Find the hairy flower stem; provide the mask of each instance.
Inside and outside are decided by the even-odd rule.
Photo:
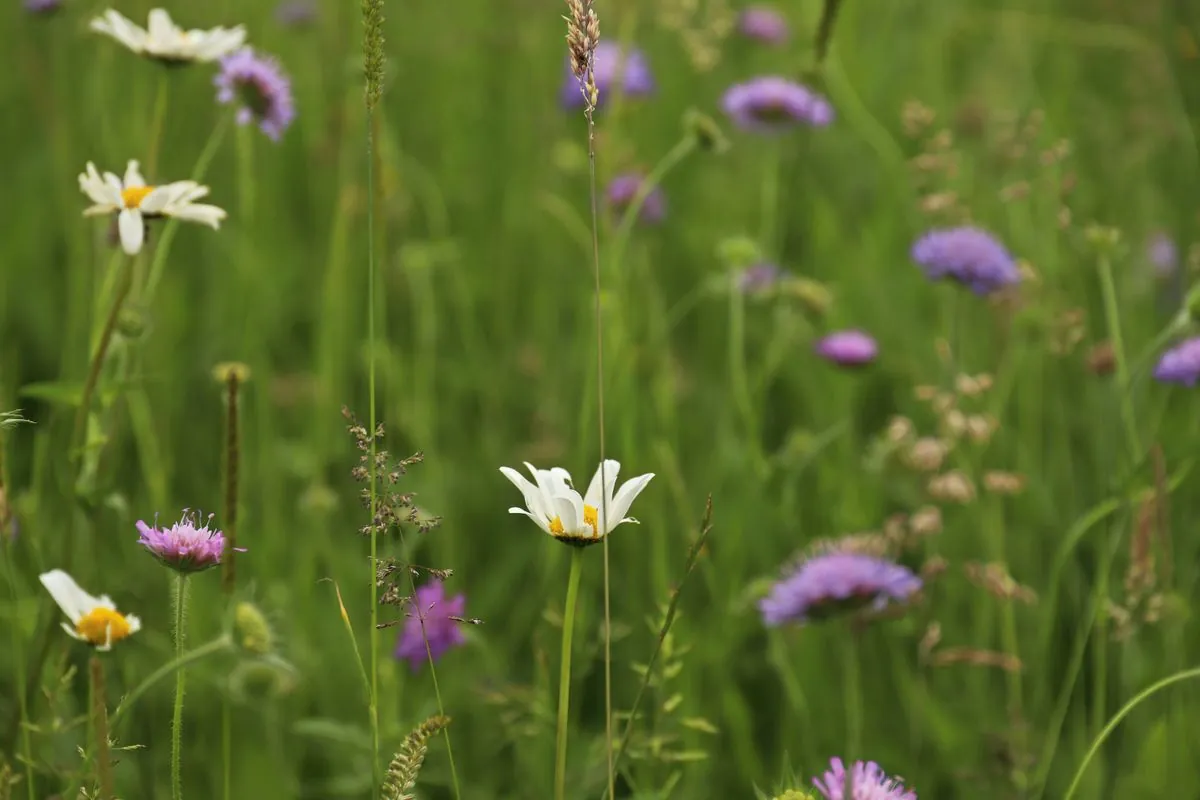
[[[91,658],[90,667],[92,706],[91,711],[96,743],[96,769],[99,786],[99,800],[112,800],[116,798],[110,746],[109,723],[107,711],[104,667],[100,657],[95,655]]]
[[[223,525],[226,538],[226,551],[223,558],[223,590],[227,597],[231,596],[235,587],[236,574],[235,570],[238,488],[238,474],[240,449],[239,434],[238,399],[240,384],[240,376],[237,369],[230,369],[226,378],[226,429],[224,461],[224,502]],[[222,697],[222,797],[226,800],[232,800],[232,711],[229,696]]]
[[[182,728],[185,681],[185,669],[179,668],[176,673],[171,739],[171,783],[173,800],[181,800],[182,796],[181,758],[182,742]],[[172,597],[174,616],[175,658],[179,661],[183,656],[186,628],[187,576],[179,572],[175,577],[174,589]]]
[[[85,444],[86,425],[93,396],[114,335],[121,308],[129,294],[132,283],[132,273],[130,267],[130,259],[123,258],[119,266],[120,274],[116,291],[107,317],[93,350],[76,417],[72,443],[73,447],[82,448]]]
[[[555,800],[565,800],[565,791],[571,671],[572,645],[577,601],[582,565],[582,548],[573,548],[572,553],[563,620],[559,694],[557,714],[555,774],[555,785],[554,796]]]

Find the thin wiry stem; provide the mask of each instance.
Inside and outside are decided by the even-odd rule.
[[[383,780],[379,763],[380,739],[378,716],[378,604],[376,571],[378,546],[377,505],[377,455],[376,356],[375,294],[376,286],[375,244],[376,179],[374,167],[374,110],[369,108],[367,129],[367,187],[368,321],[369,363],[368,367],[369,421],[370,438],[368,471],[370,530],[370,554],[369,567],[370,625],[369,640],[370,677],[369,721],[372,738],[372,770],[374,791],[378,792]]]

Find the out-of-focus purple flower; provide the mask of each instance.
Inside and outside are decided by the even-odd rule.
[[[778,133],[803,125],[822,127],[831,123],[834,117],[833,108],[823,96],[805,86],[779,76],[763,76],[733,86],[725,93],[722,103],[723,110],[742,128],[762,133]]]
[[[831,768],[824,773],[822,777],[813,779],[813,784],[827,800],[918,800],[915,792],[904,787],[902,779],[889,777],[877,763],[856,761],[848,775],[841,758],[832,758]]]
[[[465,595],[461,593],[447,600],[443,583],[436,580],[417,588],[415,597],[410,601],[410,610],[395,651],[395,658],[408,660],[413,671],[417,671],[431,656],[436,661],[449,650],[465,643],[465,637],[460,627],[465,610]],[[426,648],[428,642],[428,655]]]
[[[768,595],[761,600],[759,607],[767,626],[779,626],[790,622],[799,623],[826,618],[842,611],[849,611],[869,606],[876,610],[882,610],[892,601],[903,602],[920,589],[923,583],[912,571],[891,561],[864,554],[834,550],[815,555],[802,561],[774,585]]]
[[[1175,242],[1166,232],[1158,231],[1147,241],[1146,255],[1157,276],[1164,278],[1174,274],[1178,266],[1179,257],[1178,248]]]
[[[930,279],[950,278],[968,287],[978,295],[986,295],[1004,287],[1021,282],[1021,275],[1014,259],[1004,246],[990,233],[976,227],[964,226],[954,228],[933,230],[920,237],[913,245],[911,255],[914,261],[923,268]]]
[[[276,60],[256,54],[251,48],[243,48],[221,60],[221,70],[213,81],[218,89],[217,100],[223,104],[238,104],[237,121],[243,125],[255,122],[270,139],[277,141],[296,116],[290,83]]]
[[[627,209],[632,203],[645,181],[643,175],[632,173],[622,175],[613,179],[607,190],[607,197],[610,208],[619,216],[623,216]],[[660,223],[666,216],[666,199],[660,187],[653,186],[643,200],[637,219],[644,223],[653,224]]]
[[[23,5],[26,11],[36,14],[48,14],[56,11],[60,9],[62,5],[62,0],[23,0]]]
[[[1167,351],[1162,355],[1154,371],[1154,376],[1157,380],[1168,383],[1176,383],[1191,387],[1200,382],[1200,335],[1185,340]]]
[[[138,543],[142,545],[163,564],[182,573],[198,572],[216,566],[221,562],[227,544],[223,532],[209,528],[212,516],[201,527],[199,515],[185,509],[179,522],[167,528],[151,527],[141,520],[135,524],[140,534]]]
[[[276,7],[275,14],[276,21],[280,24],[289,27],[299,27],[311,24],[315,21],[317,14],[316,4],[310,0],[284,0]]]
[[[786,42],[789,37],[789,30],[787,22],[783,15],[773,7],[764,5],[749,6],[740,13],[738,21],[738,29],[745,37],[769,44],[778,45]]]
[[[785,274],[777,265],[766,262],[760,262],[747,267],[739,274],[737,282],[739,290],[747,294],[757,294],[771,290],[781,281]]]
[[[632,47],[626,55],[619,43],[608,41],[599,41],[594,54],[594,76],[598,94],[598,105],[603,106],[609,93],[616,89],[629,96],[647,95],[654,91],[655,85],[646,57],[641,50]],[[569,55],[566,64],[566,76],[561,92],[561,101],[566,108],[579,108],[584,106],[581,81],[571,71]],[[617,86],[618,76],[621,83]]]
[[[854,329],[830,333],[818,341],[815,345],[816,352],[825,359],[843,366],[860,366],[872,362],[878,354],[878,346],[876,340],[868,334],[861,330]]]

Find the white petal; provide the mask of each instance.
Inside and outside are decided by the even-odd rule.
[[[547,517],[547,511],[540,490],[532,484],[514,469],[505,466],[500,468],[501,473],[522,493],[527,507],[533,514],[534,519]]]
[[[126,171],[123,180],[124,187],[141,187],[147,184],[140,171],[138,160],[131,159],[128,162]]]
[[[118,225],[121,243],[124,250],[128,255],[136,255],[142,248],[145,233],[142,215],[137,209],[123,209],[118,216]]]
[[[71,576],[61,569],[55,569],[40,575],[39,580],[66,616],[70,619],[72,623],[76,623],[97,605],[97,600],[90,595],[79,586]]]
[[[157,187],[144,197],[138,207],[144,214],[160,214],[172,198],[171,193],[164,187]]]
[[[510,514],[516,514],[525,515],[536,523],[544,532],[549,533],[551,532],[549,528],[548,521],[541,517],[531,513],[524,509],[516,507],[512,507],[508,509]]]
[[[119,207],[123,207],[124,203],[122,192],[122,184],[120,179],[114,174],[109,172],[104,172],[104,182],[110,202],[114,202]]]
[[[181,206],[172,205],[162,210],[163,214],[183,220],[200,223],[215,229],[219,229],[219,223],[227,217],[226,212],[217,206],[205,204],[185,204]]]
[[[618,520],[609,526],[606,519],[605,523],[606,527],[609,532],[622,522],[626,521],[625,516],[634,501],[654,476],[652,472],[631,479],[622,485],[610,505],[608,519]]]
[[[95,204],[106,204],[111,203],[113,199],[107,185],[96,169],[93,163],[89,161],[86,171],[78,176],[79,187]]]
[[[125,615],[125,619],[129,626],[129,634],[131,635],[141,630],[142,626],[140,618],[135,615],[129,614],[131,615]]]
[[[559,518],[564,533],[578,535],[583,527],[582,509],[577,507],[570,497],[560,496],[554,499],[553,514]]]
[[[64,622],[60,624],[61,628],[70,636],[75,639],[81,641],[87,641],[84,637],[79,634],[73,626]]]
[[[148,20],[148,33],[151,44],[157,47],[172,46],[175,40],[179,38],[181,31],[172,21],[166,10],[159,8],[150,10]]]
[[[91,205],[83,211],[83,216],[87,217],[105,215],[118,211],[120,207],[107,203]]]
[[[240,25],[232,29],[216,28],[207,32],[195,47],[194,55],[197,60],[210,61],[218,59],[230,54],[242,46],[246,37],[245,29]]]
[[[609,459],[601,464],[596,471],[589,485],[585,498],[585,503],[597,508],[601,508],[601,497],[612,499],[612,493],[616,483],[620,467],[620,462]],[[601,495],[601,486],[602,472],[604,480],[604,493]]]

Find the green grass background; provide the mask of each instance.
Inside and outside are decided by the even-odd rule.
[[[668,223],[634,232],[621,262],[604,264],[607,449],[628,474],[658,473],[611,544],[615,706],[629,708],[654,641],[658,610],[677,581],[710,492],[716,521],[705,555],[684,589],[672,640],[678,675],[647,699],[656,727],[707,759],[625,763],[643,797],[749,797],[813,775],[835,754],[875,759],[929,798],[1060,797],[1101,725],[1141,688],[1200,660],[1196,627],[1199,485],[1189,466],[1200,450],[1196,393],[1137,381],[1131,392],[1144,449],[1157,442],[1174,483],[1168,515],[1174,563],[1170,619],[1118,644],[1094,620],[1097,597],[1119,598],[1134,516],[1130,496],[1155,482],[1147,459],[1128,477],[1115,382],[1089,374],[1082,352],[1107,335],[1088,222],[1123,231],[1113,262],[1126,347],[1137,358],[1178,309],[1182,289],[1152,283],[1141,243],[1162,228],[1186,246],[1197,229],[1196,111],[1200,108],[1200,64],[1180,35],[1200,28],[1184,2],[845,0],[828,63],[813,74],[817,3],[792,3],[793,44],[776,50],[728,39],[713,70],[695,70],[678,32],[662,24],[654,4],[598,2],[605,35],[624,32],[648,52],[658,92],[600,117],[600,176],[654,164],[680,139],[689,107],[718,117],[734,145],[725,155],[694,153],[665,178]],[[71,484],[69,444],[74,408],[23,393],[30,383],[82,383],[108,255],[103,224],[83,220],[76,177],[89,159],[114,172],[148,150],[160,69],[85,29],[96,4],[72,1],[54,18],[33,17],[11,2],[0,16],[8,68],[0,81],[5,223],[0,248],[0,404],[36,421],[5,436],[8,498],[22,525],[0,611],[12,641],[0,647],[4,757],[16,761],[19,682],[32,679],[36,798],[59,792],[85,738],[86,681],[84,648],[56,637],[40,675],[22,673],[56,614],[35,576],[69,558],[80,583],[142,616],[146,631],[112,653],[110,694],[117,697],[170,657],[169,575],[136,546],[135,520],[221,506],[222,391],[210,375],[217,361],[245,361],[254,373],[243,399],[240,590],[267,610],[298,678],[290,692],[243,701],[235,708],[234,798],[369,797],[371,776],[365,695],[334,592],[335,581],[365,653],[369,564],[341,404],[366,417],[367,360],[378,359],[380,413],[394,454],[426,453],[403,483],[444,525],[383,545],[386,553],[455,571],[449,588],[468,594],[469,644],[437,664],[463,798],[550,797],[558,638],[568,552],[505,510],[519,499],[496,467],[563,464],[581,481],[598,459],[583,117],[558,108],[563,52],[561,6],[517,0],[387,4],[388,83],[383,104],[380,331],[373,354],[366,335],[366,166],[358,4],[324,2],[312,28],[281,28],[269,2],[167,5],[186,26],[245,23],[253,46],[278,56],[293,77],[299,118],[277,146],[251,129],[225,137],[204,180],[230,216],[220,232],[180,227],[157,294],[128,304],[144,335],[120,343],[111,372],[110,439],[91,495],[80,499]],[[963,369],[999,377],[988,400],[1002,427],[966,466],[1017,470],[1030,481],[1022,496],[945,508],[945,531],[926,548],[951,562],[917,611],[854,636],[840,622],[767,635],[753,604],[753,585],[813,538],[871,528],[924,502],[911,476],[865,468],[864,455],[894,413],[933,425],[912,388],[946,376],[933,343],[950,336]],[[932,220],[920,210],[900,110],[913,98],[936,110],[940,127],[983,111],[984,133],[956,136],[961,168],[949,186],[1042,277],[1009,326],[981,300],[925,281],[907,249]],[[1076,798],[1200,798],[1200,696],[1187,682],[1156,695],[1131,713],[1095,757]],[[571,797],[600,797],[604,782],[600,550],[586,554],[575,662]],[[768,142],[731,130],[717,109],[726,86],[764,71],[805,76],[828,93],[839,117],[832,127]],[[1024,669],[1015,685],[995,669],[921,666],[917,646],[927,621],[938,620],[948,645],[1004,648],[1005,607],[962,577],[962,561],[1000,560],[1041,599],[1010,614]],[[785,298],[744,304],[708,287],[723,280],[722,240],[762,236],[767,255],[830,289],[835,301],[822,319]],[[156,181],[187,177],[219,119],[208,65],[172,71]],[[208,660],[190,672],[185,719],[185,789],[190,797],[219,796],[220,696],[236,661]],[[121,797],[167,797],[170,680],[145,696],[119,731]],[[389,660],[393,629],[382,633],[381,712],[386,759],[401,737],[436,708],[430,675]],[[882,343],[879,363],[861,373],[842,373],[812,357],[809,341],[824,328],[866,326]],[[1045,113],[1031,156],[1016,165],[995,158],[998,119]],[[225,609],[216,574],[194,579],[190,642],[217,636]],[[1048,351],[1053,319],[1076,306],[1087,311],[1082,348],[1065,359]],[[452,797],[444,741],[435,741],[421,779],[421,797]],[[1060,230],[1052,181],[1073,174],[1072,225]],[[1036,153],[1065,138],[1073,150],[1058,168],[1038,167]],[[763,218],[766,175],[779,185],[778,218]],[[1001,187],[1029,179],[1028,198],[1002,202]],[[1008,711],[1015,689],[1024,721],[1016,735]],[[148,3],[123,2],[118,10],[144,21]],[[679,726],[682,717],[709,720],[716,734]]]

